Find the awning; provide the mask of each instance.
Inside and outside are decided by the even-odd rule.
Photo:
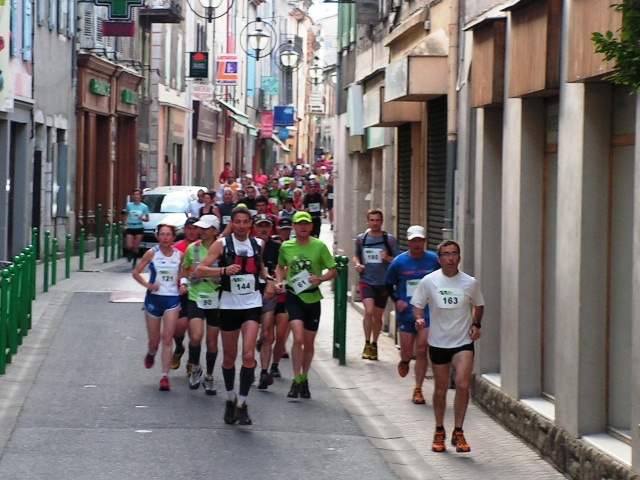
[[[258,132],[258,128],[254,125],[250,123],[248,117],[233,114],[228,117],[240,125],[249,129],[249,134],[255,136],[257,136]]]
[[[231,111],[234,115],[248,119],[248,115],[232,105],[219,99],[216,99],[217,102],[225,108]]]
[[[386,68],[384,102],[399,101],[415,101],[424,102],[447,94],[448,80],[448,60],[446,56],[416,55],[418,56],[406,56],[390,63]]]
[[[400,101],[384,102],[384,93],[385,87],[377,87],[365,93],[363,97],[364,109],[364,127],[395,127],[404,123],[413,122],[421,122],[422,105],[418,102],[404,102]]]
[[[290,151],[290,149],[280,140],[276,134],[272,134],[272,135],[271,139],[281,146],[281,148],[284,152],[289,153]]]

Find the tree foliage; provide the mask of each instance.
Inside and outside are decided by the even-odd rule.
[[[627,0],[622,3],[610,5],[617,11],[622,13],[621,27],[617,31],[615,37],[613,32],[609,31],[603,34],[599,32],[592,33],[591,39],[595,46],[595,52],[604,54],[605,61],[614,61],[615,71],[606,77],[607,80],[619,85],[632,86],[636,91],[640,91],[640,0]]]

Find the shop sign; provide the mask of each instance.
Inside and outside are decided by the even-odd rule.
[[[141,7],[145,4],[145,0],[94,0],[93,3],[100,6],[107,6],[107,20],[132,20],[132,7]]]
[[[89,89],[91,93],[101,96],[110,97],[110,86],[109,82],[103,81],[96,79],[90,79]]]
[[[295,108],[292,106],[274,106],[274,126],[294,126],[294,118]]]
[[[212,101],[214,97],[214,89],[213,85],[203,84],[192,84],[192,99],[196,101]]]
[[[274,112],[270,110],[266,110],[261,112],[261,121],[260,138],[265,139],[269,139],[273,136],[274,122]]]
[[[279,91],[279,77],[262,77],[261,82],[261,88],[265,95],[278,95]]]
[[[136,105],[137,103],[137,93],[131,90],[123,89],[121,93],[121,99],[123,103],[131,105]]]
[[[235,86],[238,82],[238,59],[237,54],[219,54],[216,59],[216,85]]]
[[[281,140],[287,140],[289,137],[289,130],[285,128],[280,128],[278,131],[278,138]]]
[[[208,52],[189,52],[189,77],[194,78],[208,78]]]

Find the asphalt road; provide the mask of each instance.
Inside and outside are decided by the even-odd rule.
[[[275,478],[327,479],[332,478],[386,480],[396,477],[379,453],[364,436],[359,426],[313,371],[310,376],[312,400],[289,401],[286,397],[291,377],[289,360],[282,360],[283,377],[263,393],[252,387],[248,403],[254,425],[246,427],[224,425],[224,395],[206,396],[203,389],[196,391],[189,390],[184,366],[171,374],[171,392],[159,392],[160,369],[157,362],[153,369],[147,371],[141,363],[146,350],[146,333],[140,303],[109,303],[109,293],[76,293],[53,340],[0,460],[0,479],[166,479],[207,477],[216,479]],[[219,357],[214,374],[217,390],[223,390]]]

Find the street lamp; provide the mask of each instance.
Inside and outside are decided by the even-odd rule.
[[[335,71],[333,71],[330,75],[329,77],[332,84],[335,85],[338,83],[338,73]]]
[[[249,22],[243,29],[241,33],[240,42],[242,48],[248,55],[252,56],[257,60],[270,55],[274,48],[272,39],[276,36],[275,31],[271,25],[262,21],[261,17],[257,17],[255,21]]]
[[[297,64],[300,57],[299,53],[295,49],[291,40],[289,40],[280,53],[280,61],[283,66],[287,68],[294,68]]]
[[[314,62],[312,66],[308,70],[308,74],[311,81],[316,86],[320,84],[324,79],[324,70],[319,64],[319,58],[314,56]]]
[[[214,17],[215,10],[219,8],[222,4],[222,0],[200,0],[200,3],[204,9],[206,15],[202,18],[206,18],[207,23],[212,23],[213,20],[221,16]],[[222,15],[226,14],[229,9],[224,13]]]

